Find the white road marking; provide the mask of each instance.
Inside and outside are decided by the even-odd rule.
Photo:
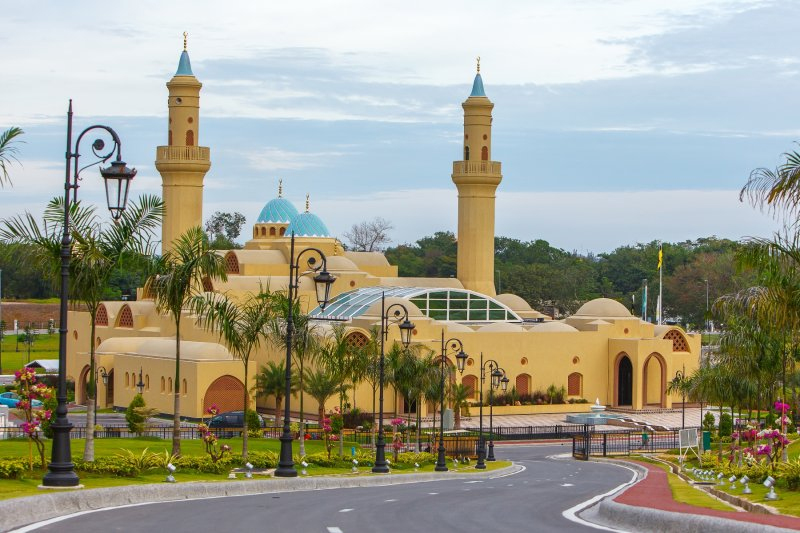
[[[429,492],[428,495],[437,495],[440,493],[436,492]]]
[[[505,486],[509,487],[513,487],[515,485],[513,484],[508,484]]]
[[[349,512],[353,510],[352,508],[345,508],[338,511],[341,513],[345,513]]]
[[[463,483],[467,484],[482,483],[484,482],[481,480],[471,480],[470,481],[466,481]]]
[[[614,529],[602,526],[585,520],[576,515],[578,513],[593,505],[603,499],[637,482],[638,475],[636,471],[629,467],[616,463],[610,463],[616,466],[627,469],[633,473],[631,480],[618,486],[603,494],[598,495],[588,500],[578,504],[562,512],[562,516],[571,521],[577,523],[600,530],[611,531],[620,531]]]
[[[327,527],[327,529],[328,533],[343,533],[341,529],[338,527]]]
[[[563,487],[570,487],[574,486],[574,484],[568,483],[563,483],[559,485]]]
[[[383,501],[387,502],[395,502],[398,500],[396,499],[387,499]]]

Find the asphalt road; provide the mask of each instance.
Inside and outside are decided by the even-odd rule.
[[[241,531],[348,533],[396,532],[543,532],[597,531],[582,524],[567,520],[562,515],[563,511],[629,481],[632,476],[630,471],[610,464],[576,461],[555,456],[572,451],[568,446],[540,446],[505,445],[494,448],[498,459],[510,459],[525,467],[524,471],[507,476],[481,480],[448,480],[389,486],[269,494],[162,503],[118,508],[81,515],[43,526],[35,531],[106,533],[111,531],[140,532],[168,531],[172,532]]]

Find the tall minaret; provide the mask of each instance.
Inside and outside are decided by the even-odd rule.
[[[480,58],[477,58],[477,70],[471,94],[462,105],[464,112],[464,128],[463,161],[454,161],[452,179],[458,190],[458,229],[457,276],[466,289],[492,296],[496,295],[494,279],[495,191],[502,179],[500,162],[491,161],[491,131],[493,103],[486,97],[480,72]]]
[[[173,78],[166,84],[169,92],[168,103],[169,113],[168,146],[157,146],[157,158],[155,164],[162,177],[162,190],[165,212],[162,227],[162,251],[166,251],[171,247],[171,243],[189,228],[202,225],[203,179],[211,164],[209,147],[199,147],[199,95],[202,85],[193,75],[187,50],[186,33],[184,33],[184,49],[180,57],[178,68]]]

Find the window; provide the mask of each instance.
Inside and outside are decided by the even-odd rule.
[[[688,343],[683,335],[677,330],[671,330],[665,334],[663,338],[666,340],[671,340],[673,343],[673,352],[690,352],[689,348]]]
[[[171,393],[173,392],[173,384],[171,376],[169,379],[168,377],[168,392]]]
[[[128,388],[130,387],[130,376],[128,372],[126,372],[125,375],[125,387]]]
[[[148,391],[150,390],[150,384],[149,375],[145,375],[145,390]]]
[[[470,151],[469,146],[465,146],[464,151],[464,159],[465,161],[469,161],[470,157]]]
[[[528,374],[521,374],[516,377],[515,384],[516,390],[519,395],[525,395],[530,394],[531,388],[531,376]]]
[[[369,341],[367,336],[360,332],[354,332],[346,337],[346,341],[348,348],[354,351],[367,345]]]
[[[206,292],[214,292],[214,289],[213,284],[209,277],[205,277],[202,279],[203,289]]]
[[[261,236],[266,236],[266,229],[267,228],[263,227],[261,229]]]
[[[225,270],[226,274],[240,274],[240,268],[237,256],[234,252],[228,252],[224,258],[225,266]]]
[[[281,227],[279,232],[280,236],[284,236],[286,229],[285,227]]]
[[[160,392],[163,393],[165,392],[165,379],[162,375],[160,382]]]
[[[173,145],[173,134],[172,130],[169,130],[168,135],[168,145],[171,146]]]
[[[488,151],[488,147],[487,146],[483,146],[481,152],[481,160],[486,161],[489,159]]]
[[[134,328],[134,322],[131,307],[125,304],[120,311],[118,320],[117,327],[124,328]]]
[[[468,375],[463,377],[462,381],[462,385],[467,389],[468,397],[473,399],[478,398],[478,394],[477,377],[472,375]]]
[[[108,326],[109,322],[109,318],[107,310],[104,304],[99,304],[96,315],[95,324],[97,326]]]
[[[184,396],[187,395],[188,388],[188,384],[186,379],[183,379],[182,382],[182,393]]]
[[[274,227],[270,227],[270,231],[269,232],[270,236],[276,236],[276,228]]]
[[[194,135],[193,130],[187,130],[186,133],[186,146],[194,146]]]
[[[567,392],[568,396],[582,396],[582,374],[576,372],[569,374],[568,379]]]

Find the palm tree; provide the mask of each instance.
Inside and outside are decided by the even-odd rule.
[[[361,357],[365,358],[367,363],[363,378],[370,386],[372,393],[372,408],[371,410],[372,416],[371,436],[373,448],[375,446],[376,432],[375,418],[376,408],[376,394],[377,390],[380,385],[380,341],[381,329],[377,326],[373,326],[370,330],[367,343],[360,349],[363,353]]]
[[[449,398],[454,414],[454,429],[461,429],[461,411],[462,407],[466,406],[470,395],[469,389],[461,383],[451,385],[449,394]]]
[[[785,162],[774,170],[766,168],[759,168],[752,171],[747,182],[740,192],[740,200],[748,200],[752,205],[767,208],[775,213],[785,209],[790,215],[795,214],[797,209],[800,205],[800,153],[794,151],[784,153]]]
[[[342,324],[335,324],[332,329],[331,334],[324,339],[319,353],[319,363],[337,380],[337,390],[339,398],[339,409],[342,414],[348,390],[352,387],[352,372],[354,355],[357,351],[348,344],[346,327]],[[340,431],[339,440],[339,457],[343,456],[343,435]]]
[[[13,161],[17,161],[15,154],[18,152],[17,147],[12,145],[16,142],[21,142],[15,138],[23,134],[23,130],[18,127],[11,127],[0,134],[0,187],[3,187],[6,182],[11,184],[10,178],[7,165],[10,165]]]
[[[292,376],[298,376],[297,389],[299,396],[299,422],[301,430],[304,434],[305,424],[304,399],[306,368],[306,363],[314,363],[318,357],[320,349],[319,332],[315,322],[306,314],[302,313],[299,299],[293,302],[292,316],[294,324],[292,340],[291,356],[294,365],[300,370]],[[287,294],[279,291],[276,295],[277,304],[280,310],[277,316],[271,320],[268,326],[268,337],[273,346],[277,348],[285,348],[286,330],[286,320],[289,303]],[[299,445],[299,452],[301,457],[305,455],[305,440],[301,437]],[[280,379],[285,388],[285,376]],[[279,418],[279,414],[276,418],[276,425]]]
[[[180,455],[180,332],[181,315],[184,308],[188,306],[190,299],[204,291],[202,282],[216,278],[226,280],[223,257],[210,248],[206,233],[197,225],[189,229],[172,243],[172,248],[156,261],[155,268],[156,274],[151,275],[145,283],[144,293],[153,296],[158,311],[172,316],[176,330],[174,409],[172,455]]]
[[[70,204],[70,214],[73,243],[71,252],[73,259],[70,263],[70,290],[73,298],[83,303],[89,311],[91,332],[89,339],[90,364],[87,389],[87,427],[93,427],[96,407],[95,358],[96,316],[106,292],[109,278],[125,259],[134,255],[149,256],[153,253],[152,238],[163,216],[164,208],[163,203],[157,196],[142,196],[125,210],[118,221],[111,225],[102,225],[93,207],[84,207],[78,202]],[[49,202],[44,214],[44,226],[40,227],[36,220],[30,213],[3,221],[0,236],[3,241],[33,247],[35,260],[49,273],[53,282],[60,279],[59,272],[61,263],[60,252],[63,229],[64,198],[55,198]],[[87,431],[84,450],[84,461],[94,461],[94,431]]]
[[[281,361],[277,363],[269,361],[266,366],[262,366],[260,371],[256,376],[256,388],[257,394],[267,397],[271,396],[275,398],[275,426],[281,426],[281,408],[285,393],[285,362]],[[291,387],[291,391],[293,395],[298,391],[298,380],[293,376]]]
[[[324,368],[308,370],[305,378],[306,388],[309,395],[317,401],[318,405],[318,413],[320,424],[325,415],[325,404],[339,389],[339,384],[336,377]]]
[[[253,350],[260,347],[262,339],[266,338],[268,324],[277,311],[275,295],[262,287],[258,294],[251,294],[241,301],[233,301],[224,295],[209,293],[193,297],[190,301],[190,309],[198,315],[198,324],[210,330],[216,329],[222,339],[234,355],[243,363],[244,379],[244,417],[242,458],[246,460],[248,455],[248,432],[247,417],[250,399],[248,373],[250,357]]]

